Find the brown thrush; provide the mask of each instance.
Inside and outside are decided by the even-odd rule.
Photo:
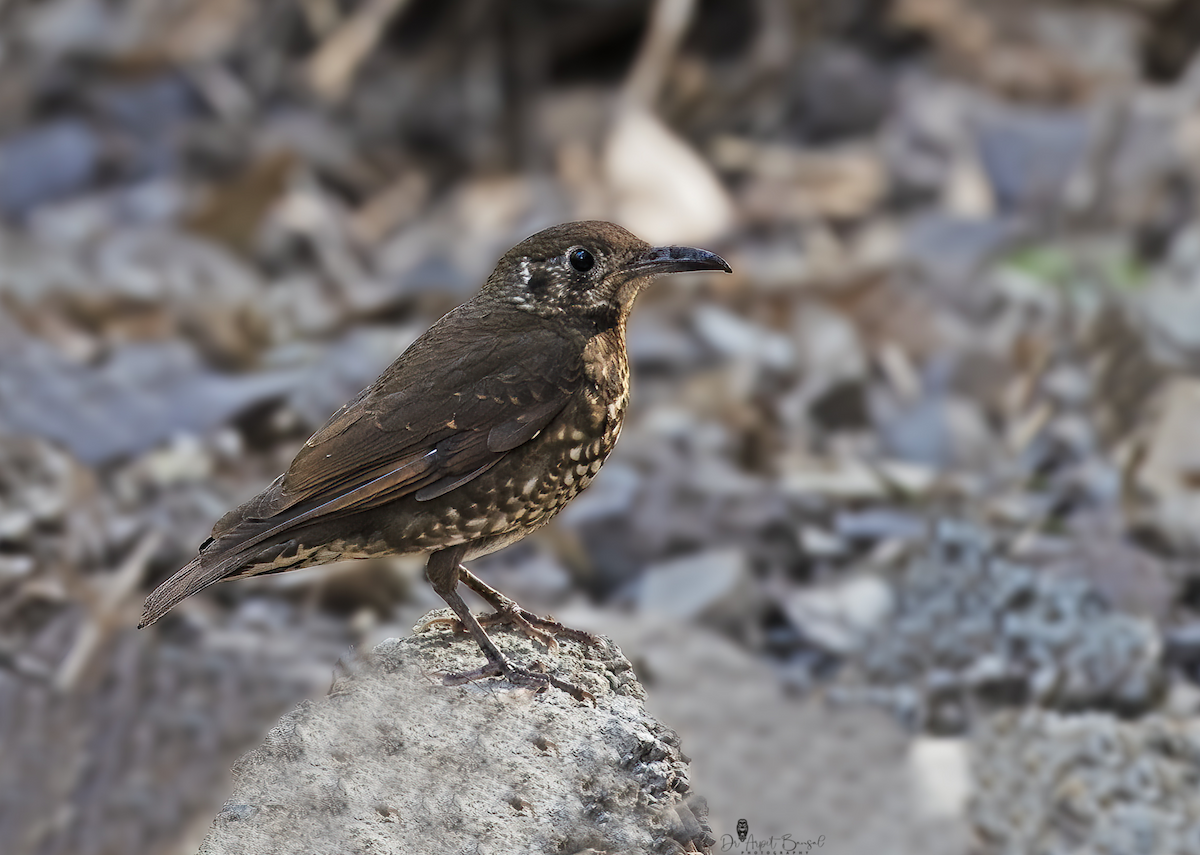
[[[593,479],[618,438],[630,395],[625,325],[638,292],[657,274],[731,269],[717,254],[689,247],[652,247],[615,224],[582,221],[549,228],[525,240],[504,255],[478,295],[441,318],[369,386],[339,410],[305,444],[285,472],[262,493],[221,517],[196,557],[147,597],[140,626],[152,624],[181,600],[217,582],[348,559],[428,552],[427,579],[482,648],[488,663],[477,671],[447,677],[450,683],[500,675],[519,685],[554,685],[581,696],[580,690],[549,675],[516,666],[497,648],[455,589],[460,579],[498,610],[493,619],[509,621],[544,640],[551,633],[591,637],[531,614],[478,579],[460,562],[498,550],[546,523]]]

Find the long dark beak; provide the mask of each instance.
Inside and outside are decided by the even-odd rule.
[[[653,247],[644,252],[631,266],[631,271],[637,275],[650,276],[671,273],[712,270],[732,273],[731,268],[722,258],[714,253],[697,248],[682,246],[668,246],[666,247]]]

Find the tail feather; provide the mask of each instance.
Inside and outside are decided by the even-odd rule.
[[[213,561],[211,556],[199,555],[168,579],[159,585],[146,599],[138,628],[143,628],[154,623],[182,600],[228,577],[242,555],[231,555],[224,559]],[[206,556],[209,561],[202,561]]]

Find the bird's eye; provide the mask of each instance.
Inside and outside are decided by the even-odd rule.
[[[581,273],[586,272],[594,266],[595,262],[593,255],[587,250],[583,248],[576,248],[569,252],[568,259],[572,268]]]

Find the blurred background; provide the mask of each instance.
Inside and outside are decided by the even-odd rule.
[[[735,275],[669,280],[643,296],[629,330],[635,393],[621,443],[594,485],[543,533],[477,564],[483,577],[527,606],[612,636],[633,659],[657,716],[680,732],[718,841],[744,817],[757,838],[788,834],[835,853],[1200,852],[1200,441],[1200,227],[1200,3],[1169,0],[0,0],[0,849],[7,855],[193,853],[231,787],[228,767],[301,699],[324,695],[334,674],[441,603],[423,581],[420,559],[352,563],[211,588],[147,632],[134,630],[144,594],[189,559],[217,517],[273,480],[307,436],[439,316],[474,293],[504,249],[546,225],[579,218],[611,218],[653,242],[697,244],[724,254]]]

